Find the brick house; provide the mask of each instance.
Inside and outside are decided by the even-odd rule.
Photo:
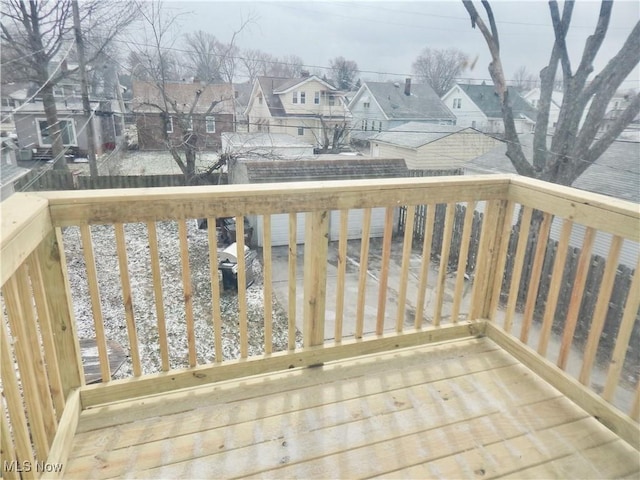
[[[174,145],[182,143],[185,134],[195,132],[196,147],[201,150],[219,150],[221,146],[221,132],[234,132],[234,97],[232,85],[226,84],[206,84],[194,79],[194,83],[170,82],[165,84],[166,105],[161,90],[154,83],[134,81],[132,107],[135,116],[138,135],[138,145],[141,150],[157,150],[166,149],[167,140]]]

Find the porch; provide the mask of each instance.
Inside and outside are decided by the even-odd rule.
[[[617,320],[608,316],[622,244],[639,240],[640,214],[636,205],[520,177],[488,176],[287,184],[285,191],[278,185],[17,194],[2,204],[2,387],[2,474],[8,478],[56,477],[81,478],[409,477],[472,478],[570,478],[636,477],[640,471],[638,346],[633,343],[640,303],[640,270],[636,267]],[[221,315],[215,231],[208,232],[207,316],[193,310],[203,283],[192,275],[187,220],[235,216],[242,250],[244,215],[263,216],[262,285],[263,311],[248,311],[243,259],[239,257],[237,314]],[[99,264],[92,240],[92,225],[113,225],[129,366],[122,378],[112,379],[106,345],[112,338],[103,287],[98,281]],[[289,213],[289,264],[285,346],[274,348],[270,215]],[[178,314],[166,307],[156,222],[177,222],[183,310]],[[65,228],[78,228],[91,311],[78,310],[70,286],[63,237]],[[350,209],[364,209],[356,295],[345,296],[347,216]],[[598,231],[612,237],[593,312],[581,308],[591,264],[591,245]],[[147,231],[150,285],[140,284],[128,259],[125,224],[142,223]],[[85,385],[77,330],[82,315],[89,317],[100,360],[101,384]],[[557,308],[573,223],[587,227],[566,311]],[[368,280],[370,209],[387,209],[375,291]],[[335,286],[327,287],[328,218],[333,210],[341,211]],[[389,276],[395,208],[407,207],[399,272]],[[550,279],[540,276],[553,216],[564,220]],[[150,313],[140,306],[136,288],[152,299],[155,331],[140,333],[141,317]],[[225,322],[237,324],[236,355],[229,353]],[[296,246],[297,212],[305,212],[305,245]],[[303,295],[297,295],[296,258],[303,255]],[[296,343],[296,316],[301,298],[302,347]],[[148,343],[159,359],[156,372],[147,368]],[[421,205],[426,213],[419,243],[414,240]],[[174,341],[176,321],[184,331],[184,352]],[[211,338],[195,336],[196,327],[203,322],[211,327]],[[258,338],[249,338],[249,321],[262,323]],[[431,255],[435,233],[442,238],[438,256]],[[444,205],[444,224],[436,223],[436,205]],[[474,227],[476,205],[483,204],[481,223]],[[478,235],[477,253],[471,256],[473,229]],[[459,226],[455,206],[467,207]],[[513,258],[508,258],[510,238],[517,244]],[[411,265],[414,251],[421,252],[419,266]],[[531,233],[537,240],[532,249],[526,245]],[[461,240],[452,242],[458,226]]]

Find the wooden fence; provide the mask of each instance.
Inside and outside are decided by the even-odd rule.
[[[40,169],[31,171],[16,182],[14,186],[16,192],[35,191],[81,190],[119,188],[139,188],[185,186],[184,176],[180,174],[127,176],[123,175],[116,175],[100,176],[93,178],[89,176],[77,175],[70,172],[53,170],[44,170]],[[218,174],[214,174],[207,178],[206,184],[228,184],[227,173],[222,173],[220,179]]]

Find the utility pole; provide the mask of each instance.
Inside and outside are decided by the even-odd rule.
[[[88,157],[90,169],[90,175],[93,179],[98,176],[98,171],[95,152],[95,136],[93,124],[92,112],[89,99],[85,60],[84,41],[82,35],[80,21],[79,8],[77,0],[72,0],[72,5],[74,25],[75,37],[79,62],[79,70],[81,82],[81,92],[84,114],[87,118],[88,122],[86,126],[87,130],[88,150]]]

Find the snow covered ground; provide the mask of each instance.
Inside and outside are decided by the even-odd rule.
[[[147,228],[145,224],[125,224],[125,233],[133,308],[143,373],[147,374],[161,371],[161,362],[156,310],[151,271]],[[157,222],[163,296],[171,368],[188,367],[188,350],[185,306],[177,222]],[[100,225],[91,227],[97,269],[103,320],[107,338],[117,341],[128,351],[129,345],[113,225]],[[215,359],[209,269],[207,231],[198,230],[194,219],[188,222],[188,236],[197,357],[198,364],[212,363]],[[79,227],[69,227],[64,230],[64,243],[79,338],[95,338],[95,329]],[[263,291],[261,266],[257,260],[252,265],[256,279],[255,283],[247,289],[249,355],[258,355],[264,352]],[[225,360],[239,357],[238,297],[235,291],[221,291],[221,300],[223,356]],[[274,301],[272,306],[273,324],[273,351],[287,349],[287,317],[283,309]],[[132,375],[132,366],[129,358],[114,378],[125,378]],[[298,334],[297,339],[299,345],[302,337]]]

